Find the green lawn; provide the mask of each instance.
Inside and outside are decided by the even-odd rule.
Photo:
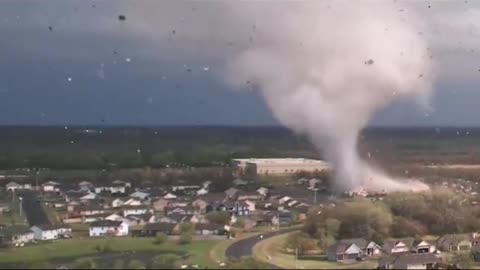
[[[134,238],[126,237],[124,238],[96,239],[77,239],[61,240],[50,243],[43,243],[31,246],[20,248],[11,248],[0,253],[0,264],[5,264],[24,263],[29,264],[37,262],[49,261],[54,259],[69,258],[92,256],[98,254],[96,247],[107,245],[111,248],[112,252],[121,251],[135,251],[139,252],[146,251],[160,251],[165,252],[172,251],[184,251],[190,254],[188,261],[194,264],[213,266],[209,258],[209,252],[218,241],[195,241],[187,245],[179,245],[173,242],[170,242],[159,245],[154,244],[155,239],[141,238]]]
[[[284,234],[278,236],[272,237],[258,243],[254,248],[254,258],[260,261],[272,264],[278,267],[288,269],[302,268],[305,269],[375,269],[377,266],[377,261],[373,260],[369,261],[357,262],[349,264],[345,264],[318,260],[299,260],[295,261],[295,256],[281,252],[288,234]]]

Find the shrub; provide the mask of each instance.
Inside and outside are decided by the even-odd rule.
[[[192,241],[192,235],[188,233],[182,233],[180,236],[179,240],[179,244],[183,245],[190,244]]]
[[[155,245],[160,245],[166,242],[168,238],[166,234],[160,233],[157,237],[155,241],[154,242]]]

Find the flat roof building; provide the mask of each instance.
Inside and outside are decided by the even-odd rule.
[[[309,159],[303,158],[250,158],[246,159],[232,159],[232,165],[237,168],[241,171],[245,173],[253,174],[270,175],[285,175],[292,174],[303,171],[304,172],[318,172],[325,170],[329,168],[329,164],[327,162],[320,160]]]

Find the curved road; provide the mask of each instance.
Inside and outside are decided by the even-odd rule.
[[[284,234],[292,231],[299,230],[299,227],[290,228],[266,233],[263,234],[263,239],[258,235],[244,239],[238,241],[229,246],[226,251],[226,257],[229,258],[239,259],[245,256],[251,256],[253,248],[257,243],[268,238],[282,234]]]

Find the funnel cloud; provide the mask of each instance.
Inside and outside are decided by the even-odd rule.
[[[306,134],[316,146],[334,166],[337,189],[348,190],[363,188],[389,191],[396,190],[425,189],[425,185],[418,182],[395,180],[361,160],[357,151],[357,140],[359,133],[368,123],[374,113],[399,98],[415,98],[421,106],[427,106],[431,90],[432,70],[430,62],[427,43],[418,32],[421,22],[410,12],[406,18],[395,4],[370,7],[352,3],[338,4],[334,10],[321,1],[275,10],[283,15],[277,19],[267,16],[261,20],[269,22],[255,27],[262,37],[261,41],[230,57],[226,74],[227,81],[239,87],[250,85],[261,93],[273,114],[281,123],[299,133]],[[239,18],[250,10],[232,8]]]

